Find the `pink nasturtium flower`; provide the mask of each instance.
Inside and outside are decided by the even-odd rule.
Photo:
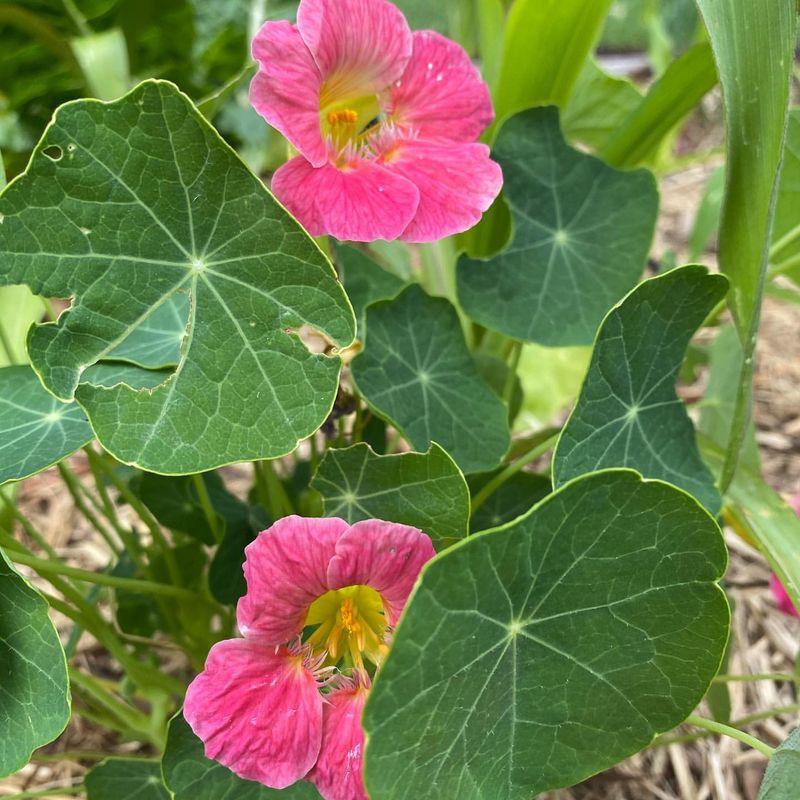
[[[498,194],[502,184],[502,171],[489,157],[489,148],[475,141],[494,117],[488,88],[460,45],[432,31],[411,32],[401,11],[386,0],[300,0],[296,26],[284,21],[267,21],[255,36],[252,50],[260,68],[252,82],[250,96],[253,107],[288,139],[299,154],[276,171],[271,184],[275,195],[312,235],[329,234],[341,240],[370,241],[378,239],[429,242],[473,227]]]
[[[220,762],[240,776],[279,789],[304,778],[314,783],[325,800],[364,800],[361,714],[370,684],[370,666],[379,667],[387,651],[387,643],[423,565],[436,554],[429,538],[415,527],[369,519],[351,526],[339,518],[305,518],[293,516],[280,519],[246,548],[245,575],[248,590],[237,606],[237,619],[243,638],[221,641],[212,647],[203,670],[188,687],[183,716],[205,745],[206,756]]]
[[[774,598],[778,606],[779,610],[788,615],[800,617],[800,613],[794,604],[787,591],[777,576],[773,574],[770,579],[770,587]],[[789,504],[799,516],[800,514],[800,495],[790,499]]]

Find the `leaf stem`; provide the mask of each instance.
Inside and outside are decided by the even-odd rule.
[[[473,513],[501,486],[508,480],[520,471],[528,464],[534,461],[550,449],[555,443],[560,433],[554,433],[504,469],[492,479],[472,498],[471,513]]]
[[[71,578],[89,583],[137,592],[149,593],[182,598],[188,600],[196,600],[196,594],[190,590],[175,586],[151,581],[120,577],[100,572],[91,571],[69,566],[60,562],[56,562],[27,555],[21,552],[11,551],[11,557],[15,562],[28,566],[44,576],[53,575]]]
[[[517,372],[522,352],[522,342],[514,339],[509,359],[508,368],[503,394],[503,399],[510,410]]]
[[[725,674],[717,675],[712,681],[716,683],[741,682],[773,681],[800,683],[800,675],[795,675],[787,673],[762,673],[760,674]]]
[[[64,787],[59,787],[30,791],[26,791],[10,795],[3,795],[3,800],[32,800],[36,798],[48,797],[56,795],[79,794],[85,790],[83,782]]]
[[[768,758],[772,756],[775,751],[775,749],[758,739],[736,728],[708,719],[694,715],[692,715],[685,720],[685,723],[705,729],[714,734],[724,735],[737,740],[755,749],[763,754]]]
[[[778,240],[772,244],[769,250],[769,257],[772,262],[775,258],[784,248],[800,239],[800,224],[791,229]]]
[[[218,544],[222,541],[222,532],[220,528],[218,516],[214,510],[209,493],[202,474],[198,473],[193,473],[191,478],[199,499],[200,504],[207,522],[214,538]]]

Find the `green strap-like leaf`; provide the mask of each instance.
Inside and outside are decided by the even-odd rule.
[[[162,781],[160,762],[143,759],[109,758],[100,763],[88,772],[84,780],[87,800],[170,800],[170,796]]]
[[[61,399],[78,398],[103,445],[122,461],[168,474],[196,472],[237,460],[278,456],[290,451],[325,420],[335,396],[341,361],[308,351],[297,331],[307,325],[340,346],[348,346],[354,335],[353,313],[329,263],[307,234],[287,214],[173,84],[148,80],[117,102],[78,101],[61,107],[35,150],[28,170],[9,185],[0,199],[0,283],[26,283],[38,294],[74,298],[72,306],[56,323],[35,327],[29,342],[30,359],[48,389]],[[123,385],[100,387],[81,382],[83,370],[111,354],[181,292],[190,300],[179,364],[171,378],[154,389],[139,390]]]
[[[778,748],[769,761],[760,789],[757,800],[796,800],[800,784],[800,728],[796,728]]]
[[[25,478],[51,466],[92,440],[93,436],[91,428],[82,409],[75,403],[62,403],[45,390],[35,373],[27,365],[0,368],[0,484]]]
[[[352,363],[352,375],[359,391],[375,411],[397,427],[417,451],[424,451],[435,441],[445,449],[464,472],[484,471],[496,467],[508,448],[510,440],[505,404],[480,377],[466,345],[457,313],[447,300],[429,297],[418,285],[411,285],[393,300],[378,302],[368,307],[366,317],[367,336],[364,350]]]
[[[365,710],[367,786],[373,800],[407,800],[432,796],[465,800],[527,800],[545,790],[570,785],[629,756],[684,719],[700,700],[718,669],[728,632],[729,612],[724,594],[716,583],[726,568],[726,551],[719,528],[707,512],[685,492],[658,481],[644,481],[632,471],[616,470],[587,475],[556,491],[524,517],[498,530],[470,537],[429,562],[398,627],[392,649],[374,685]]]
[[[241,779],[222,765],[205,757],[203,745],[183,718],[181,713],[170,721],[166,745],[162,759],[162,772],[164,780],[175,800],[282,800],[320,800],[320,795],[312,784],[302,781],[280,791],[266,787],[258,783]]]
[[[553,480],[556,487],[579,475],[608,467],[632,467],[647,477],[660,478],[693,493],[713,514],[718,512],[722,502],[712,476],[699,455],[690,418],[675,391],[675,381],[692,334],[726,293],[727,281],[720,275],[709,275],[705,267],[688,265],[644,282],[607,316],[599,330],[589,369],[579,399],[559,439],[553,461]]]
[[[707,28],[717,64],[725,105],[727,137],[726,191],[719,237],[719,266],[731,279],[731,305],[743,340],[755,337],[767,260],[767,251],[780,170],[797,28],[797,0],[696,0]],[[753,86],[758,87],[757,97],[752,92]]]
[[[790,111],[775,215],[772,238],[771,263],[789,274],[796,283],[800,283],[800,108]]]
[[[461,257],[457,270],[458,296],[466,312],[479,323],[517,339],[552,345],[590,344],[603,315],[633,287],[643,272],[658,210],[658,195],[654,177],[646,171],[619,172],[598,159],[567,146],[560,131],[556,108],[535,108],[517,115],[503,125],[493,152],[504,171],[504,195],[511,208],[515,227],[511,243],[488,262]]]
[[[438,546],[445,546],[467,535],[469,515],[469,494],[464,477],[453,460],[441,447],[433,443],[427,453],[409,453],[381,456],[375,454],[368,444],[361,443],[345,449],[328,449],[310,485],[322,494],[325,515],[342,517],[349,523],[371,518],[382,519],[414,526],[426,532]]]
[[[49,617],[47,603],[13,568],[0,550],[0,668],[3,674],[0,683],[0,716],[3,733],[0,737],[0,776],[11,774],[24,766],[35,749],[49,743],[61,733],[69,720],[70,708],[66,660],[56,630]]]

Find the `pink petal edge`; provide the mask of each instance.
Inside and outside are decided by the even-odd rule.
[[[311,235],[331,235],[342,241],[373,241],[377,239],[393,240],[402,234],[416,214],[420,194],[414,184],[400,175],[375,162],[367,161],[355,161],[341,170],[330,164],[315,168],[301,157],[296,157],[277,170],[272,181],[272,191],[281,203],[292,213]]]
[[[209,652],[204,671],[195,678],[188,688],[183,711],[187,723],[204,743],[206,756],[221,763],[243,778],[277,789],[285,788],[305,776],[316,762],[321,746],[323,723],[323,702],[313,674],[299,664],[299,658],[282,649],[276,653],[275,648],[241,639],[218,642]]]
[[[256,34],[252,44],[253,57],[259,62],[259,68],[250,85],[250,101],[256,111],[285,136],[312,164],[319,166],[328,159],[320,128],[320,96],[321,78],[315,62],[295,26],[285,21],[271,21],[264,24]]]
[[[414,31],[413,36],[413,54],[402,76],[391,89],[391,118],[402,127],[412,129],[419,138],[466,142],[474,141],[493,120],[494,114],[488,87],[466,52],[459,44],[433,31]]]
[[[770,576],[770,588],[773,596],[780,611],[785,614],[796,617],[800,617],[800,614],[794,604],[786,589],[778,577],[774,574]]]
[[[341,588],[353,585],[368,585],[381,595],[389,625],[396,625],[419,574],[425,563],[435,556],[435,551],[429,537],[418,529],[405,525],[377,520],[365,520],[356,523],[347,530],[338,541],[335,555],[328,568],[328,583],[331,588]]]
[[[400,238],[408,242],[430,242],[467,230],[476,224],[498,195],[503,183],[501,167],[489,158],[489,149],[485,144],[473,143],[462,144],[432,143],[417,140],[401,143],[387,163],[387,168],[413,182],[419,191],[420,198],[416,214]]]
[[[349,525],[339,518],[303,518],[296,515],[279,519],[245,548],[244,572],[248,591],[239,601],[237,608],[237,621],[243,635],[256,637],[265,644],[278,645],[290,641],[301,633],[310,604],[328,590],[327,579],[328,566],[335,553],[336,544]]]
[[[324,710],[322,745],[317,762],[307,777],[317,788],[324,800],[367,800],[362,774],[363,762],[364,732],[361,723],[362,712],[368,693],[366,687],[360,686],[354,689],[340,689],[327,695]]]
[[[301,0],[297,14],[297,26],[321,73],[323,82],[353,85],[358,84],[360,91],[380,91],[401,76],[413,48],[411,32],[401,10],[386,0]]]

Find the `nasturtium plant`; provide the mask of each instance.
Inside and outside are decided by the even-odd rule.
[[[39,293],[75,298],[72,306],[56,323],[37,326],[28,340],[31,360],[46,388],[64,402],[75,397],[85,410],[101,443],[121,460],[164,473],[188,473],[234,461],[283,455],[320,425],[331,408],[340,366],[335,358],[308,352],[299,330],[306,325],[328,337],[334,346],[348,346],[354,335],[352,310],[323,255],[178,90],[168,83],[152,81],[111,105],[83,100],[63,107],[43,136],[27,172],[10,185],[0,202],[5,253],[0,282],[26,282]],[[149,391],[81,384],[82,372],[114,351],[162,306],[179,294],[187,295],[190,308],[177,367],[163,384]]]
[[[4,720],[5,734],[0,742],[0,775],[9,775],[26,764],[33,750],[51,741],[58,736],[67,724],[70,714],[69,690],[65,657],[56,631],[48,615],[48,603],[12,566],[7,556],[0,551],[0,656],[3,666],[3,680],[0,695],[0,711]]]
[[[421,797],[431,785],[443,796],[512,800],[578,781],[646,746],[654,736],[680,722],[701,699],[718,668],[727,639],[729,611],[724,593],[716,583],[725,571],[726,555],[720,531],[712,517],[689,495],[665,483],[644,480],[632,471],[610,470],[576,479],[542,501],[529,514],[499,529],[472,537],[437,557],[426,568],[366,708],[366,784],[376,797]]]
[[[458,297],[468,315],[483,325],[517,339],[551,345],[589,344],[606,311],[635,285],[643,272],[658,210],[658,194],[653,176],[645,171],[620,172],[601,160],[570,147],[560,131],[558,109],[548,106],[523,112],[504,122],[494,146],[494,154],[505,171],[504,195],[510,206],[515,229],[507,247],[487,262],[463,257],[458,264]]]
[[[268,3],[191,0],[33,0],[0,8],[0,548],[0,774],[28,798],[60,792],[97,800],[524,800],[579,783],[643,750],[725,734],[769,760],[758,800],[796,800],[798,736],[762,741],[750,721],[791,712],[792,706],[732,714],[732,681],[790,681],[793,665],[774,652],[777,674],[748,674],[729,616],[749,613],[733,580],[722,588],[732,536],[744,538],[770,570],[776,614],[800,610],[800,513],[758,431],[775,413],[752,416],[754,356],[767,360],[777,348],[756,348],[764,294],[774,303],[798,303],[800,116],[789,100],[798,30],[796,0],[670,0],[661,4],[604,0],[278,0]],[[67,752],[86,769],[16,771]],[[687,167],[707,186],[691,220],[694,192],[676,200]],[[641,779],[671,798],[672,784],[648,773]],[[607,55],[621,43],[640,50],[620,61]],[[626,797],[650,797],[633,777]]]
[[[704,267],[688,265],[642,283],[616,308],[610,311],[598,332],[591,363],[579,398],[560,436],[553,460],[553,484],[560,485],[579,475],[606,467],[631,467],[646,476],[666,480],[691,492],[715,515],[722,504],[710,471],[702,460],[694,440],[694,427],[673,386],[689,341],[694,332],[727,291],[727,280],[719,275],[709,275]]]

